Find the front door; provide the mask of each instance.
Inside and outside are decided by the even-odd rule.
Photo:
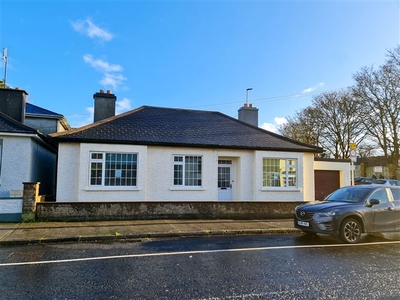
[[[232,162],[231,160],[218,160],[218,200],[225,200],[227,201],[232,200],[232,189],[233,179],[232,173],[233,169]]]

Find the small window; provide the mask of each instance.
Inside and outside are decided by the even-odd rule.
[[[267,158],[263,158],[263,187],[277,187],[281,188],[288,187],[297,187],[297,159],[287,159]]]
[[[202,186],[202,156],[174,156],[174,186]]]

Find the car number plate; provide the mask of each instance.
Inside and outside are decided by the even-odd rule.
[[[302,226],[309,227],[309,222],[297,221],[298,225]]]

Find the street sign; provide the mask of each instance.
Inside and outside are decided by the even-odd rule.
[[[352,146],[356,144],[350,144],[350,158],[352,162],[356,162],[357,160],[356,150],[355,146],[353,149]]]
[[[350,149],[354,150],[353,149],[355,150],[356,148],[356,144],[354,143],[350,143]]]

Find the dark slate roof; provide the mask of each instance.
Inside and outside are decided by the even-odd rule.
[[[5,114],[1,112],[0,113],[0,132],[13,133],[34,134],[38,133],[36,132],[38,131],[17,121]]]
[[[244,149],[273,150],[299,152],[322,152],[322,148],[306,145],[270,132],[218,112],[143,106],[139,108],[74,130],[51,134],[54,139],[59,142],[113,143],[124,144],[153,145],[195,147]]]
[[[59,118],[63,117],[62,115],[51,111],[40,107],[27,102],[26,105],[26,114],[34,115],[38,115],[51,117],[55,117]]]

